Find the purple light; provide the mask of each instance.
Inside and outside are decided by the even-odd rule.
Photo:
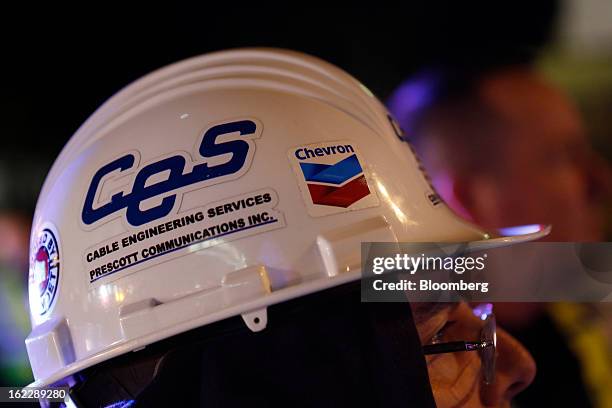
[[[479,318],[484,321],[487,317],[493,313],[493,305],[490,303],[484,303],[476,306],[472,309],[475,316]]]
[[[399,120],[403,127],[411,128],[412,117],[431,102],[435,95],[436,87],[436,78],[432,75],[424,75],[416,79],[408,81],[401,85],[390,98],[388,102],[388,107],[394,116]]]
[[[529,234],[538,232],[542,230],[542,226],[539,224],[531,224],[533,225],[528,225],[509,227],[499,229],[499,232],[503,235],[508,236],[512,236]]]

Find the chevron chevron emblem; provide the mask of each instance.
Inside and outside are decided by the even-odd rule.
[[[332,165],[305,163],[300,163],[312,200],[314,204],[342,207],[345,208],[364,197],[370,194],[368,186],[360,164],[355,153],[347,158],[340,161]]]
[[[289,156],[294,163],[294,168],[300,180],[300,186],[305,197],[309,198],[311,205],[309,209],[312,216],[324,215],[343,211],[370,207],[378,204],[378,199],[369,187],[365,173],[353,144],[342,144],[333,142],[304,146],[290,151]]]

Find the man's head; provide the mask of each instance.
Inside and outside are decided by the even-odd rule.
[[[452,76],[436,73],[426,74],[408,82],[397,91],[390,102],[390,108],[415,144],[439,192],[451,207],[485,227],[491,228],[538,223],[553,224],[552,240],[588,241],[601,239],[601,198],[609,192],[609,172],[602,160],[590,149],[579,114],[568,98],[527,67],[513,67],[478,76]]]

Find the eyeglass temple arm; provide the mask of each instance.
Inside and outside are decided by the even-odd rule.
[[[486,341],[473,342],[467,341],[456,341],[452,342],[433,344],[423,346],[423,351],[425,355],[447,353],[451,352],[472,351],[479,350],[490,346],[494,343]]]

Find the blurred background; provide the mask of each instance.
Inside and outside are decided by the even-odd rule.
[[[29,320],[26,312],[29,224],[44,177],[63,146],[84,120],[109,97],[130,82],[155,69],[184,58],[216,50],[245,46],[283,47],[308,52],[340,66],[358,78],[385,101],[402,82],[428,67],[443,67],[446,71],[489,70],[520,64],[532,67],[569,95],[578,107],[594,149],[609,163],[612,153],[612,2],[601,0],[542,0],[537,2],[484,3],[462,2],[407,2],[395,8],[315,8],[299,3],[286,4],[286,9],[236,6],[225,11],[200,5],[174,3],[170,6],[149,6],[145,9],[108,8],[102,3],[90,9],[66,8],[5,10],[1,31],[4,74],[2,78],[0,164],[0,385],[24,385],[32,380],[23,342],[29,330]],[[610,240],[610,210],[608,206],[604,228],[606,240]]]

